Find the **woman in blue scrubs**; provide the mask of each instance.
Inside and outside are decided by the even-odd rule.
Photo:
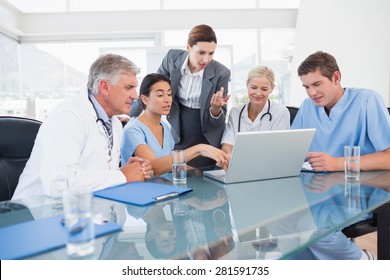
[[[140,87],[140,98],[144,110],[139,117],[128,122],[124,129],[122,144],[121,148],[122,164],[126,162],[128,158],[134,155],[151,161],[154,172],[157,176],[167,173],[171,170],[172,162],[172,156],[171,154],[175,144],[174,140],[170,132],[169,127],[167,122],[162,121],[162,117],[168,115],[171,109],[172,101],[170,82],[169,78],[163,75],[154,73],[146,75]],[[185,158],[187,162],[198,156],[202,156],[210,158],[216,161],[217,166],[226,168],[228,163],[228,157],[223,151],[208,144],[199,144],[185,149]]]

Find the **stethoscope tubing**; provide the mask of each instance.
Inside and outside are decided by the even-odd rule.
[[[267,115],[269,115],[269,120],[271,123],[272,119],[272,114],[270,112],[270,106],[271,104],[269,99],[267,100],[268,102],[268,107],[267,112],[263,114],[260,118],[260,120],[261,122],[263,118]],[[238,132],[240,132],[241,124],[241,117],[243,112],[246,107],[246,103],[241,110],[239,114],[238,127]]]

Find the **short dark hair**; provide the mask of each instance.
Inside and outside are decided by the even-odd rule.
[[[167,76],[160,74],[155,73],[151,73],[151,74],[146,75],[143,80],[140,87],[140,95],[143,95],[149,98],[152,86],[158,82],[163,81],[167,82],[170,86],[170,80]],[[146,106],[141,99],[141,104],[143,109],[147,108],[146,107]]]
[[[318,69],[322,75],[326,77],[331,80],[334,73],[336,71],[340,72],[336,59],[331,55],[322,51],[318,51],[308,56],[303,62],[302,62],[298,68],[297,73],[298,71],[298,76],[306,75],[311,72],[315,72]]]
[[[203,24],[202,25],[198,25],[192,28],[189,33],[188,38],[188,43],[191,47],[195,45],[199,42],[215,42],[217,45],[217,39],[214,31],[210,26]]]

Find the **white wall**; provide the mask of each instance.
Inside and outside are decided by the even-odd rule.
[[[319,50],[325,51],[334,55],[339,65],[342,76],[342,87],[360,87],[369,88],[377,91],[382,95],[386,105],[389,105],[390,87],[390,0],[301,0],[300,8],[298,12],[292,68],[290,104],[299,106],[307,95],[296,73],[299,65],[307,56]]]

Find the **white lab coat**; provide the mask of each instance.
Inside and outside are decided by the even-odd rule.
[[[270,121],[269,115],[264,115],[264,117],[261,121],[261,117],[268,111],[268,104],[266,104],[261,112],[260,112],[253,123],[249,118],[248,113],[249,103],[236,106],[231,109],[229,113],[228,123],[227,124],[220,144],[227,144],[234,145],[235,140],[237,136],[239,123],[240,121],[240,131],[243,132],[258,131],[281,130],[286,130],[290,128],[290,115],[288,110],[285,106],[278,103],[272,100],[270,100],[271,105],[269,111],[272,115],[272,121]],[[241,109],[245,106],[244,110]],[[239,115],[242,110],[241,116]]]
[[[120,160],[120,144],[123,130],[120,122],[115,116],[112,118],[113,140],[112,157],[110,162],[108,151],[108,140],[101,123],[97,121],[97,115],[86,93],[85,96],[76,96],[66,100],[51,112],[40,128],[30,157],[22,174],[12,199],[17,199],[40,195],[52,195],[53,182],[68,178],[68,187],[75,189],[88,189],[92,191],[106,188],[115,185],[125,183],[126,179],[122,172],[118,169]]]

